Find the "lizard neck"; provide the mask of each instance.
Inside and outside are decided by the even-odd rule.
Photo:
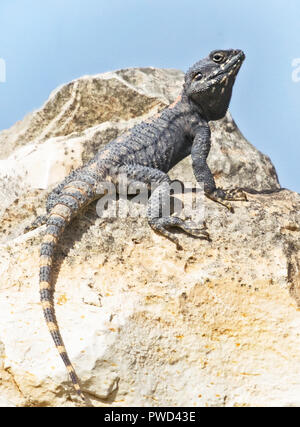
[[[193,112],[197,112],[200,116],[208,122],[221,119],[225,116],[230,102],[232,91],[232,87],[227,87],[223,94],[222,89],[217,88],[213,97],[211,93],[204,93],[198,98],[195,97],[194,99],[190,97],[183,91],[181,98],[181,102],[186,103]]]
[[[211,120],[204,110],[200,104],[198,104],[188,97],[184,91],[183,91],[181,95],[181,99],[180,101],[182,105],[183,109],[188,111],[193,115],[199,115],[201,119],[203,119],[208,122],[210,120]]]

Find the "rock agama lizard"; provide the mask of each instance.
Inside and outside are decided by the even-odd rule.
[[[197,181],[203,185],[206,196],[232,210],[230,200],[246,200],[245,193],[239,189],[227,191],[217,188],[212,174],[206,162],[210,149],[210,130],[208,122],[224,117],[230,102],[234,81],[245,57],[241,50],[215,50],[207,57],[194,64],[186,73],[182,93],[175,102],[150,120],[139,123],[126,133],[108,143],[104,148],[100,149],[92,160],[84,166],[74,171],[50,193],[47,202],[47,215],[39,218],[33,223],[32,228],[46,222],[46,232],[41,245],[40,258],[40,298],[48,328],[60,355],[67,369],[75,390],[81,398],[85,400],[78,378],[67,354],[55,316],[51,278],[51,272],[55,247],[65,228],[81,209],[100,197],[97,190],[98,184],[108,180],[117,185],[118,176],[126,174],[128,183],[139,181],[149,186],[156,185],[150,196],[147,213],[148,221],[152,229],[170,239],[180,247],[178,238],[169,231],[169,227],[179,227],[188,233],[197,237],[208,238],[208,234],[205,228],[194,228],[191,222],[183,220],[175,216],[167,216],[154,215],[152,207],[159,206],[158,212],[168,196],[168,186],[171,182],[167,172],[181,160],[191,154],[193,170]]]

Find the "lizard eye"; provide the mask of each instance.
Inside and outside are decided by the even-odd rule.
[[[222,62],[224,58],[224,54],[220,53],[215,53],[212,58],[214,62],[218,63]]]
[[[199,72],[194,76],[193,80],[198,81],[202,79],[203,75],[201,72]]]

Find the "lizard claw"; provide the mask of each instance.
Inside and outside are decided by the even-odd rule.
[[[225,191],[226,199],[226,200],[239,201],[248,201],[246,194],[242,189],[236,188],[238,189],[233,189]]]

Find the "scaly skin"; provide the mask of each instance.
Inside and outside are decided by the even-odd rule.
[[[245,194],[241,190],[226,191],[216,188],[215,181],[206,161],[210,148],[210,130],[208,122],[222,118],[227,111],[236,75],[244,59],[244,53],[236,50],[214,51],[206,58],[196,63],[187,71],[181,96],[171,105],[156,116],[133,127],[130,131],[107,144],[87,165],[73,172],[49,195],[47,203],[47,216],[37,219],[34,226],[46,222],[47,226],[40,253],[40,296],[46,322],[55,344],[66,366],[76,392],[84,401],[85,398],[79,384],[78,378],[68,356],[60,334],[55,315],[52,297],[51,274],[54,249],[66,226],[80,210],[99,197],[98,183],[108,180],[116,184],[120,174],[127,175],[128,182],[139,181],[149,186],[157,184],[149,199],[148,218],[150,226],[156,231],[170,239],[180,247],[179,240],[166,229],[172,225],[181,228],[189,234],[208,239],[208,235],[205,229],[196,229],[187,222],[175,217],[161,217],[153,215],[153,207],[164,204],[168,195],[167,185],[171,182],[167,172],[182,159],[191,154],[194,173],[198,182],[203,183],[206,196],[215,201],[224,205],[232,211],[230,200],[246,200]]]

